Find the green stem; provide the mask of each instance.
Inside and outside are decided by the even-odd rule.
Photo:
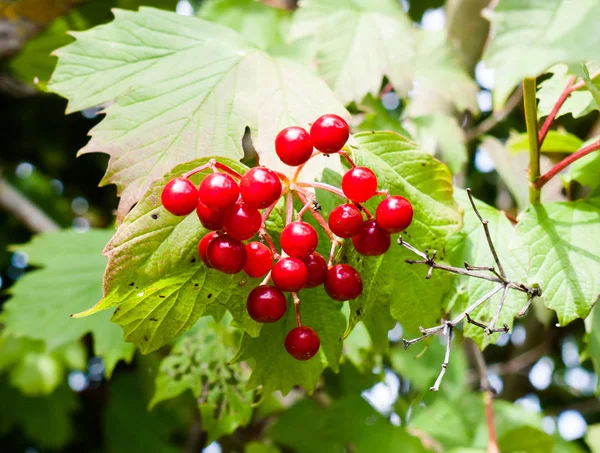
[[[528,139],[530,160],[529,169],[529,200],[531,204],[540,204],[541,190],[534,185],[540,174],[540,153],[538,137],[537,107],[536,90],[536,78],[525,78],[523,82],[524,103],[524,107]]]

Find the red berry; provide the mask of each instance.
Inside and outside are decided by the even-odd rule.
[[[323,256],[316,252],[314,252],[308,256],[302,259],[307,269],[308,275],[307,279],[306,288],[314,288],[324,283],[327,272],[327,264]]]
[[[361,212],[354,204],[343,204],[334,208],[329,215],[328,224],[333,233],[342,238],[349,238],[357,234],[363,222],[363,217]]]
[[[359,231],[352,239],[355,248],[358,253],[365,256],[376,256],[384,254],[390,247],[391,243],[390,234],[378,226],[375,220],[369,220],[364,222]]]
[[[218,232],[213,231],[203,236],[199,243],[198,248],[198,252],[199,256],[207,267],[213,267],[209,263],[207,259],[207,251],[208,247],[212,240],[218,237]]]
[[[301,221],[297,221],[286,225],[282,231],[280,239],[282,250],[292,257],[304,258],[314,252],[318,244],[318,235],[314,228],[308,223]]]
[[[300,259],[292,257],[282,259],[276,263],[272,270],[272,274],[271,274],[274,285],[282,291],[292,292],[296,292],[303,288],[307,282],[308,272],[304,263]]]
[[[209,243],[206,254],[209,264],[214,268],[226,274],[235,274],[242,270],[246,260],[246,250],[244,244],[228,235],[223,235],[214,239]]]
[[[260,212],[255,208],[249,206],[244,203],[237,203],[225,211],[223,217],[224,228],[230,236],[241,241],[246,240],[250,238],[259,231],[262,223],[262,218]]]
[[[260,209],[266,208],[279,199],[282,191],[281,181],[275,172],[263,167],[256,167],[248,171],[242,178],[240,182],[240,193],[242,198],[247,205]]]
[[[334,114],[327,114],[318,118],[313,124],[310,131],[310,137],[314,147],[323,153],[327,154],[336,153],[342,149],[349,137],[349,130],[348,125],[344,119]]]
[[[257,287],[252,290],[247,299],[247,311],[251,318],[257,322],[262,323],[269,323],[276,322],[284,316],[287,308],[287,303],[285,295],[278,289],[272,286],[263,285]]]
[[[324,285],[326,293],[333,299],[339,301],[343,301],[355,299],[361,295],[363,288],[362,280],[358,271],[351,266],[346,264],[339,264],[332,267],[327,273]]]
[[[188,178],[178,177],[167,183],[163,189],[161,196],[161,200],[164,207],[171,213],[178,216],[182,216],[190,214],[195,209],[198,198],[198,191],[193,183]]]
[[[320,347],[320,340],[318,334],[311,328],[307,326],[301,326],[293,329],[288,333],[285,339],[285,347],[288,353],[297,360],[301,361],[305,361],[310,359],[316,355]]]
[[[356,203],[364,202],[370,199],[376,192],[378,183],[377,178],[373,171],[366,167],[354,167],[344,174],[342,181],[342,189],[347,198]]]
[[[271,270],[273,263],[273,255],[270,249],[265,245],[259,242],[251,242],[246,245],[246,256],[247,254],[246,262],[243,269],[248,276],[255,278],[259,278],[264,276]]]
[[[230,175],[223,173],[213,173],[204,178],[200,185],[199,193],[199,197],[202,203],[212,210],[219,211],[227,208],[233,205],[237,200],[239,196],[239,189],[238,185]]]
[[[277,136],[275,142],[275,149],[278,156],[283,163],[290,166],[298,166],[305,163],[310,157],[313,151],[313,147],[310,136],[306,130],[300,127],[293,126],[283,129]]]
[[[409,201],[400,196],[390,196],[382,201],[377,208],[376,215],[376,221],[378,226],[389,233],[398,233],[404,231],[411,224],[413,216],[413,208]]]
[[[197,202],[196,212],[201,223],[203,227],[209,230],[219,230],[223,228],[223,212],[215,211],[209,208],[205,205],[199,200]]]

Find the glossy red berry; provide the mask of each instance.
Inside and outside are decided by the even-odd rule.
[[[363,217],[361,211],[354,204],[343,204],[334,208],[329,215],[328,224],[332,232],[336,235],[342,238],[349,238],[357,234],[363,222]]]
[[[239,194],[239,186],[231,176],[225,173],[212,173],[204,178],[200,185],[199,192],[200,201],[209,208],[216,211],[220,211],[232,206],[238,200]]]
[[[364,222],[359,231],[352,239],[353,245],[358,253],[365,256],[376,256],[384,254],[390,248],[391,242],[391,238],[389,233],[378,226],[375,220],[369,220]]]
[[[292,257],[280,259],[273,267],[271,276],[274,284],[276,287],[283,291],[292,292],[296,292],[303,288],[306,285],[308,277],[308,272],[306,267],[302,260]]]
[[[214,268],[226,274],[234,274],[241,271],[246,261],[246,250],[244,244],[228,235],[222,235],[210,241],[206,252],[208,263]]]
[[[262,223],[262,218],[258,209],[251,207],[244,203],[236,203],[224,212],[223,217],[223,222],[226,232],[232,237],[240,241],[249,239],[259,231]]]
[[[278,289],[272,286],[263,285],[257,287],[252,290],[247,299],[247,311],[251,318],[257,322],[262,323],[269,323],[276,322],[284,316],[287,308],[287,303],[285,295]]]
[[[401,196],[390,196],[382,201],[377,208],[376,215],[376,221],[378,226],[389,233],[398,233],[406,230],[412,221],[413,215],[413,209],[411,203]]]
[[[249,277],[258,278],[265,276],[271,269],[273,265],[273,255],[270,249],[265,245],[259,242],[251,242],[245,245],[247,258],[243,270]]]
[[[178,216],[182,216],[190,214],[196,207],[196,204],[198,200],[198,191],[194,184],[189,179],[181,177],[177,177],[166,184],[161,194],[161,200],[164,207],[171,213]]]
[[[318,244],[318,235],[314,228],[308,223],[301,221],[297,221],[286,225],[282,231],[280,239],[281,245],[284,252],[293,257],[303,258],[314,252]]]
[[[298,166],[305,163],[310,157],[313,151],[313,147],[310,136],[306,130],[300,127],[293,126],[283,129],[277,136],[275,142],[275,149],[278,156],[283,163],[290,166]]]
[[[266,208],[279,199],[282,191],[282,185],[280,180],[276,173],[269,169],[262,167],[255,167],[245,173],[240,182],[240,193],[242,198],[247,205],[255,208],[262,209]]]
[[[288,333],[285,339],[285,347],[288,353],[297,360],[301,361],[305,361],[310,359],[316,355],[320,347],[320,340],[318,334],[311,328],[307,326],[301,326],[293,329]]]
[[[316,252],[314,252],[306,257],[302,259],[307,269],[307,282],[305,286],[307,288],[313,288],[319,286],[324,283],[327,272],[327,264],[323,256]]]
[[[199,243],[198,248],[198,252],[199,256],[207,267],[213,267],[209,263],[207,259],[207,250],[209,245],[212,240],[218,237],[218,232],[213,231],[203,236]]]
[[[318,118],[313,124],[310,131],[310,137],[314,147],[323,153],[327,154],[336,153],[342,149],[349,137],[349,127],[345,120],[337,115],[333,114],[327,114]]]
[[[354,167],[344,174],[342,181],[342,190],[347,198],[357,203],[361,203],[370,199],[376,193],[378,184],[376,174],[370,169],[366,167]]]
[[[326,276],[324,287],[327,294],[333,299],[339,301],[343,301],[355,299],[361,295],[363,288],[362,280],[358,271],[351,266],[346,264],[338,264],[329,269]]]
[[[223,228],[223,213],[220,211],[215,211],[209,208],[205,205],[199,200],[197,201],[196,212],[198,217],[203,227],[209,230],[219,230]]]

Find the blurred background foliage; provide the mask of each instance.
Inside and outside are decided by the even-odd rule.
[[[383,356],[371,352],[366,332],[359,326],[346,342],[345,361],[339,374],[328,371],[312,397],[298,390],[285,397],[266,395],[261,405],[249,406],[256,395],[240,395],[241,401],[224,404],[222,395],[205,401],[199,383],[212,377],[191,365],[176,389],[165,387],[163,398],[154,394],[155,376],[169,372],[165,349],[145,356],[128,351],[108,381],[107,363],[95,355],[90,335],[51,349],[44,340],[0,333],[0,449],[4,452],[68,451],[155,452],[200,451],[265,453],[288,452],[486,451],[486,432],[481,395],[472,391],[479,383],[470,342],[461,340],[443,392],[431,395],[427,389],[438,372],[444,348],[434,341],[425,355],[419,348],[406,352],[401,348],[401,325],[389,331],[390,353]],[[41,225],[85,231],[112,226],[118,201],[114,185],[98,188],[109,159],[100,153],[75,158],[77,151],[86,144],[88,131],[98,122],[99,107],[64,116],[66,100],[44,91],[56,61],[49,52],[73,40],[65,32],[83,30],[112,20],[111,8],[135,9],[144,4],[188,15],[196,14],[238,30],[258,46],[277,54],[286,40],[293,1],[264,1],[275,10],[250,1],[222,0],[190,1],[158,0],[3,0],[0,4],[0,197],[8,204],[0,205],[0,305],[5,302],[14,283],[40,264],[17,245],[29,241],[39,230],[23,221],[6,200],[7,193],[21,195],[15,203],[32,203],[46,216]],[[450,165],[456,185],[472,188],[477,197],[513,215],[522,201],[514,175],[527,166],[520,153],[525,129],[520,89],[516,89],[504,108],[493,111],[494,74],[480,59],[489,34],[489,25],[480,12],[491,3],[486,0],[402,0],[401,6],[416,27],[444,34],[476,88],[476,106],[460,110],[434,92],[421,92],[414,84],[407,97],[398,96],[384,79],[379,96],[368,95],[360,102],[351,102],[355,130],[389,129],[412,135],[421,146]],[[600,402],[596,394],[598,379],[588,358],[585,322],[578,320],[558,330],[553,312],[537,307],[485,351],[491,383],[498,396],[495,406],[499,443],[502,452],[600,452]],[[582,117],[560,116],[557,131],[547,142],[553,151],[545,155],[546,164],[574,150],[600,130],[599,112],[582,109]],[[587,190],[575,179],[565,186],[560,180],[545,192],[551,200],[565,200]],[[233,413],[230,421],[204,432],[199,413],[216,408]],[[176,342],[175,349],[203,345],[211,341],[192,331]],[[285,51],[306,61],[306,50],[299,43]],[[211,362],[211,372],[219,373],[221,365]],[[231,357],[235,349],[226,348],[222,353]],[[212,360],[210,354],[197,360]],[[155,408],[146,410],[151,399]]]

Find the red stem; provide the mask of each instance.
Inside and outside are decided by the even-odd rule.
[[[300,300],[298,296],[297,297],[297,293],[293,292],[292,295],[295,309],[297,326],[301,328],[300,309],[299,311]]]
[[[214,167],[224,172],[229,174],[234,177],[238,179],[241,179],[242,177],[239,173],[225,165],[218,162],[214,162]]]
[[[345,158],[353,169],[354,167],[355,169],[356,165],[355,163],[346,151],[342,150],[338,152],[340,153],[339,154]]]
[[[318,213],[312,210],[308,210],[311,214],[324,230],[328,236],[332,241],[337,241],[337,237],[332,232],[324,218]],[[301,202],[306,203],[308,201],[305,195],[300,191],[294,191],[294,194],[299,198]]]
[[[538,140],[540,148],[555,118],[563,104],[574,90],[575,85],[573,85],[577,77],[573,76],[569,78],[569,79],[565,88],[558,99],[550,113],[547,117],[542,126],[539,133]]]
[[[536,189],[540,189],[551,179],[557,174],[567,167],[567,166],[583,157],[588,154],[599,149],[600,149],[600,139],[593,143],[570,155],[558,163],[547,172],[543,175],[538,178],[533,185]]]
[[[342,190],[331,185],[325,183],[315,182],[307,183],[309,182],[296,182],[295,185],[301,187],[308,187],[312,188],[325,190],[335,194],[343,198],[347,198],[346,197]]]

